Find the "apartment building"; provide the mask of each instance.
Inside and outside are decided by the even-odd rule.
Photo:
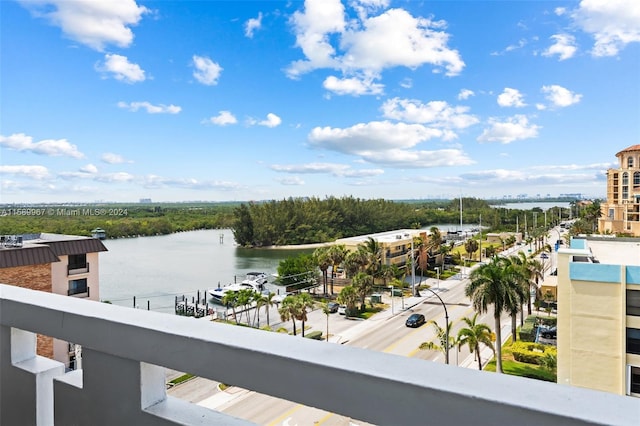
[[[625,395],[640,397],[640,239],[626,238],[589,237],[585,238],[573,238],[569,247],[558,249],[558,274],[557,278],[558,322],[557,338],[558,346],[558,383],[565,384]]]
[[[44,233],[39,234],[11,235],[0,237],[0,283],[23,287],[62,295],[99,301],[99,253],[107,250],[103,243],[98,239],[87,237]],[[76,361],[79,349],[74,344],[38,335],[38,354],[54,359],[63,363],[70,369],[77,367]]]
[[[625,234],[635,236],[640,236],[640,145],[633,145],[621,151],[616,154],[619,164],[617,169],[612,168],[607,171],[607,199],[605,203],[601,203],[601,216],[598,220],[598,232],[604,234]]]

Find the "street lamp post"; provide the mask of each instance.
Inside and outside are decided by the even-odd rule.
[[[439,281],[440,269],[439,267],[435,267],[435,268],[437,275],[437,287],[439,290]]]
[[[439,295],[434,291],[430,288],[425,288],[432,293],[438,298],[444,309],[445,315],[445,363],[449,365],[449,345],[450,347],[449,338],[449,321],[448,312],[445,304]]]

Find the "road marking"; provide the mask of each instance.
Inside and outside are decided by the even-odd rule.
[[[283,426],[288,425],[288,424],[292,417],[291,415],[303,407],[303,405],[299,404],[298,404],[268,424],[270,426],[277,426],[281,424]]]
[[[323,424],[326,421],[335,414],[331,413],[329,413],[319,420],[319,421],[313,423],[317,425]]]

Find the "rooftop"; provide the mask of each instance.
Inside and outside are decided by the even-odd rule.
[[[356,244],[365,243],[370,237],[379,242],[380,243],[392,243],[398,240],[404,240],[409,239],[413,236],[417,236],[421,233],[426,232],[425,230],[407,229],[400,229],[398,230],[388,231],[377,233],[357,236],[339,239],[335,242],[338,244]]]

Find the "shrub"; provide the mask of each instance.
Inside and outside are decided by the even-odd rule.
[[[312,331],[312,332],[305,334],[305,338],[307,338],[317,340],[322,340],[322,331]]]
[[[545,356],[557,356],[557,351],[555,347],[541,344],[521,341],[522,342],[516,342],[510,347],[515,360],[520,362],[539,365],[543,365]]]

